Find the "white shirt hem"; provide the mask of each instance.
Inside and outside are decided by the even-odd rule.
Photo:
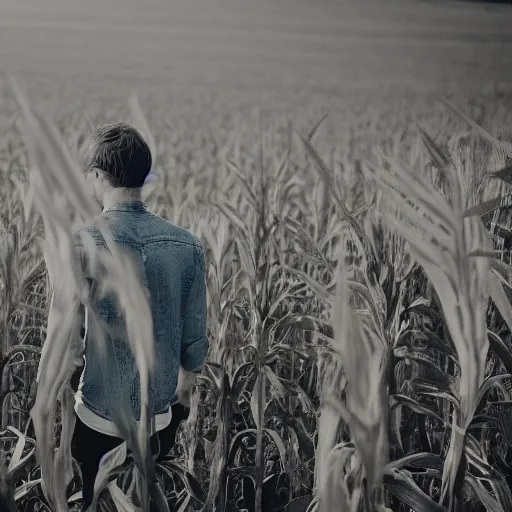
[[[118,429],[114,423],[101,417],[89,409],[83,402],[79,396],[75,396],[75,402],[74,409],[79,419],[90,428],[100,433],[110,436],[117,437],[121,437]],[[165,429],[170,424],[172,417],[172,410],[170,406],[167,412],[155,415],[155,433]],[[141,421],[136,421],[137,427],[138,427]],[[152,431],[150,435],[154,434]]]

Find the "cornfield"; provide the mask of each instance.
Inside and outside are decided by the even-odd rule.
[[[50,113],[32,104],[22,84],[12,79],[2,95],[0,258],[0,441],[1,445],[0,510],[8,511],[80,510],[80,472],[69,451],[73,422],[70,381],[77,364],[71,321],[81,303],[88,304],[70,256],[73,224],[90,220],[97,214],[76,164],[77,149],[92,125],[122,118],[134,123],[148,139],[155,161],[152,182],[144,187],[145,201],[150,211],[194,232],[203,242],[207,259],[209,357],[202,375],[197,379],[188,420],[181,425],[176,446],[164,462],[156,464],[148,454],[148,390],[154,364],[151,323],[143,292],[130,264],[114,247],[102,263],[109,272],[108,293],[116,295],[131,322],[127,329],[140,373],[143,408],[139,430],[131,414],[119,409],[116,422],[128,441],[104,458],[96,483],[96,510],[146,511],[150,495],[162,511],[347,512],[508,512],[512,510],[512,306],[509,214],[512,194],[512,131],[505,125],[512,98],[503,94],[484,95],[469,102],[406,97],[393,104],[347,104],[342,127],[330,123],[329,111],[292,120],[263,110],[239,110],[231,116],[210,107],[210,117],[177,117],[133,95],[113,108],[101,103],[58,107]],[[40,364],[42,377],[35,403],[30,392]],[[48,320],[49,301],[53,301],[59,316]],[[48,344],[45,359],[40,358],[42,344]]]

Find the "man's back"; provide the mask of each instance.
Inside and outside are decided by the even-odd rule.
[[[203,249],[198,239],[186,230],[179,228],[148,212],[141,201],[120,204],[103,212],[102,218],[115,243],[134,258],[143,284],[148,289],[153,320],[156,357],[155,377],[153,384],[153,414],[164,415],[177,400],[176,389],[180,365],[187,371],[195,372],[202,368],[208,347],[206,336],[206,312],[205,267]],[[113,297],[107,296],[97,301],[99,317],[110,327],[118,328],[115,333],[106,336],[105,356],[88,323],[86,332],[85,367],[77,396],[78,412],[86,410],[109,422],[113,421],[112,412],[114,405],[121,403],[130,404],[136,419],[140,420],[140,379],[132,352],[123,334],[125,322],[120,314]],[[97,226],[81,229],[91,235],[98,249],[109,250]],[[89,275],[92,284],[101,286],[102,276]]]

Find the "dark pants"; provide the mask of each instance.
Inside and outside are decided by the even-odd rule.
[[[94,487],[94,483],[102,456],[122,443],[123,439],[103,434],[92,429],[83,423],[75,414],[76,422],[71,445],[72,455],[81,467],[83,487],[82,491],[85,510],[92,502]],[[169,426],[153,435],[150,439],[152,453],[157,455],[157,462],[161,461],[170,451],[174,445],[177,429],[181,422],[187,418],[189,410],[180,404],[175,404],[172,408],[172,419]]]

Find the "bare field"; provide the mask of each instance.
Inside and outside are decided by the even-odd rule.
[[[443,87],[479,88],[486,82],[512,84],[512,9],[490,9],[451,1],[431,3],[412,1],[377,2],[368,0],[337,2],[320,1],[314,4],[290,0],[253,2],[225,0],[213,2],[183,1],[98,1],[87,2],[51,0],[43,4],[34,0],[4,0],[0,6],[0,70],[19,72],[39,88],[49,88],[65,83],[86,87],[122,93],[130,86],[165,90],[178,84],[231,91],[234,86],[243,95],[265,88],[279,95],[291,87],[307,93],[318,87],[335,96],[362,89],[373,94],[383,87],[409,87],[423,91]]]

